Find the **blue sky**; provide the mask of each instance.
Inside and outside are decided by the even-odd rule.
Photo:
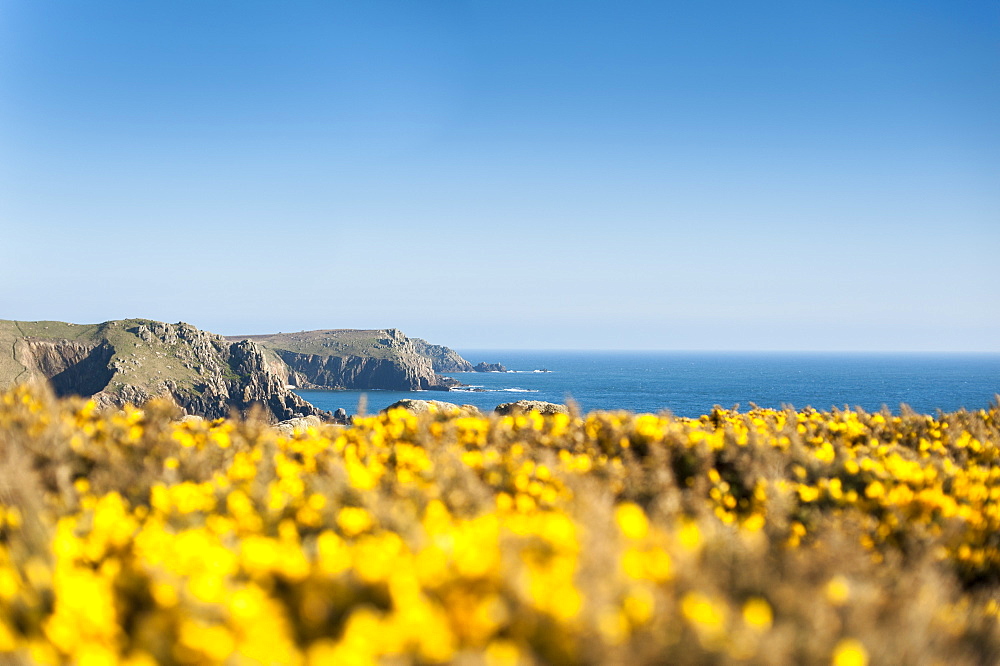
[[[995,2],[558,2],[552,1],[166,2],[6,0],[0,14],[0,318],[89,322],[134,316],[189,323],[224,334],[331,328],[395,327],[442,344],[470,348],[562,348],[1000,351],[1000,6]]]

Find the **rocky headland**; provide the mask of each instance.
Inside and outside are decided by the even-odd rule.
[[[256,406],[272,422],[312,416],[328,420],[334,417],[295,394],[293,389],[414,390],[447,390],[462,384],[440,372],[505,371],[501,364],[472,364],[450,348],[410,338],[397,329],[360,330],[340,329],[223,337],[182,322],[171,324],[144,319],[127,319],[87,325],[50,321],[25,322],[0,320],[0,389],[22,382],[46,381],[58,396],[90,396],[103,406],[139,405],[154,397],[169,396],[188,414],[210,419],[227,416],[234,411],[245,415]]]
[[[281,366],[265,348],[249,340],[232,341],[185,323],[170,324],[142,319],[129,319],[86,325],[42,321],[36,322],[0,321],[0,389],[20,382],[47,381],[58,396],[77,395],[91,397],[102,406],[141,404],[155,397],[169,396],[187,413],[209,418],[227,417],[233,410],[245,415],[256,407],[272,422],[308,415],[330,416],[290,391]]]
[[[286,383],[294,387],[310,389],[330,389],[446,390],[461,383],[437,373],[434,358],[438,359],[439,366],[470,364],[448,348],[410,339],[397,329],[362,330],[346,329],[332,329],[289,333],[227,337],[230,341],[249,340],[265,348],[284,364]],[[421,354],[432,347],[433,356]]]

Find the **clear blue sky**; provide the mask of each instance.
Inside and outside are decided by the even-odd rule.
[[[7,0],[0,5],[0,318],[89,322],[132,316],[187,322],[225,335],[342,327],[390,327],[457,348],[556,348],[895,350],[1000,350],[1000,6],[995,0],[784,2],[385,1],[337,2],[83,1]]]

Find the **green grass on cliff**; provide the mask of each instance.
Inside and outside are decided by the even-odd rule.
[[[110,388],[114,387],[117,382],[153,389],[166,379],[172,381],[182,388],[192,388],[202,381],[195,369],[185,368],[177,356],[181,347],[188,346],[183,342],[169,344],[156,339],[148,342],[143,340],[131,330],[142,324],[151,328],[160,322],[138,319],[129,319],[102,324],[102,335],[115,349],[115,357],[127,361],[136,360],[138,364],[130,363],[114,376]]]
[[[399,353],[399,347],[387,330],[330,329],[324,330],[260,335],[228,336],[227,340],[234,341],[249,339],[271,349],[285,350],[296,353],[343,357],[352,356],[361,356],[382,359],[395,358]]]
[[[177,357],[178,350],[187,344],[180,341],[171,345],[155,339],[149,342],[143,340],[132,330],[142,324],[150,328],[162,324],[148,319],[126,319],[95,324],[82,325],[52,321],[27,322],[0,320],[0,387],[9,386],[30,377],[15,346],[17,340],[25,337],[49,340],[67,340],[96,343],[105,340],[115,349],[112,361],[124,361],[122,369],[113,376],[106,390],[113,391],[125,384],[155,391],[167,379],[184,388],[192,388],[203,380],[195,369],[186,368]]]

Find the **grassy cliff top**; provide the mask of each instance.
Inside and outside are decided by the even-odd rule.
[[[185,324],[167,324],[147,319],[126,319],[93,324],[76,324],[54,321],[20,321],[0,320],[0,387],[26,378],[28,370],[16,347],[16,342],[24,338],[97,344],[106,341],[112,346],[116,369],[113,385],[129,384],[145,388],[159,385],[166,380],[172,380],[180,386],[191,386],[201,381],[197,368],[199,364],[190,352],[190,342],[175,335],[182,328],[197,330]],[[145,340],[138,334],[140,325],[159,334],[147,334]]]
[[[136,336],[132,330],[141,325],[150,326],[164,326],[162,322],[147,319],[137,318],[134,319],[113,320],[95,324],[79,324],[56,321],[24,321],[0,320],[0,342],[25,337],[52,340],[69,340],[81,342],[96,342],[107,339],[111,343]]]
[[[234,341],[248,339],[270,348],[304,354],[311,354],[323,356],[359,356],[377,358],[391,358],[398,355],[401,347],[408,339],[396,329],[367,330],[347,329],[329,329],[323,330],[257,335],[227,336],[227,340]]]
[[[22,321],[0,320],[0,336],[33,337],[47,339],[60,339],[86,341],[94,340],[98,330],[103,324],[77,324],[55,321]]]

